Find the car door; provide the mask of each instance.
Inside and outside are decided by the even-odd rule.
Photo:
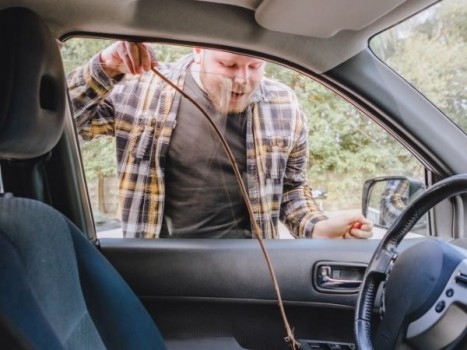
[[[160,239],[154,240],[124,239],[118,226],[116,181],[112,177],[114,164],[105,164],[111,157],[112,141],[99,139],[93,145],[82,141],[81,146],[97,231],[88,223],[87,229],[103,253],[134,290],[154,318],[170,348],[269,349],[286,349],[284,321],[278,306],[278,298],[266,261],[259,244],[255,239]],[[361,208],[363,182],[369,178],[385,175],[403,174],[420,178],[424,183],[428,170],[411,153],[382,128],[369,118],[369,113],[344,100],[324,85],[330,83],[331,72],[320,81],[315,81],[300,73],[269,62],[267,75],[290,86],[297,94],[308,120],[310,151],[309,179],[313,187],[316,202],[328,216],[337,215],[350,211],[359,212]],[[265,241],[279,285],[287,319],[297,338],[318,344],[352,345],[354,308],[361,278],[385,228],[375,227],[375,240],[333,240],[293,239],[284,225],[281,229],[283,239]],[[83,45],[82,39],[71,39],[69,45]],[[179,55],[186,54],[186,48],[174,48]],[[100,42],[88,46],[105,47],[109,42]],[[157,46],[160,53],[171,49]],[[71,60],[64,51],[65,64]],[[354,104],[362,107],[355,96]],[[97,163],[88,159],[99,158]],[[405,243],[412,245],[417,239]],[[349,71],[357,69],[350,65]]]
[[[124,239],[115,216],[109,215],[117,210],[115,185],[108,175],[113,165],[103,164],[111,157],[104,152],[98,164],[91,164],[85,157],[96,157],[98,151],[107,151],[111,144],[81,145],[87,180],[82,176],[71,115],[67,133],[48,164],[50,178],[58,186],[50,190],[56,206],[69,215],[89,236],[134,290],[154,318],[170,348],[216,349],[286,349],[286,334],[270,272],[258,242],[253,239],[160,239],[156,240]],[[308,118],[310,152],[308,176],[318,205],[330,216],[349,210],[361,210],[361,192],[365,180],[380,176],[397,175],[415,177],[426,186],[445,176],[465,171],[466,157],[459,146],[466,143],[466,137],[423,97],[383,64],[369,50],[363,50],[353,58],[328,72],[316,76],[303,65],[301,73],[270,63],[267,77],[282,81],[295,91]],[[297,339],[304,339],[324,349],[324,344],[352,346],[354,309],[358,292],[359,282],[385,228],[376,226],[373,240],[331,240],[293,239],[283,227],[283,239],[265,241],[277,279],[287,318]],[[463,234],[460,223],[463,219],[456,213],[464,203],[460,197],[442,204],[429,215],[424,235],[444,235],[454,237]],[[405,240],[402,250],[418,241],[424,237]],[[59,178],[56,169],[72,169]],[[109,44],[91,44],[96,51]],[[90,50],[82,63],[97,52]],[[96,225],[90,220],[92,206]],[[92,199],[89,203],[85,182]],[[72,202],[83,203],[78,207],[71,206]],[[438,129],[447,130],[444,134],[436,133]],[[188,53],[184,47],[178,54]],[[66,42],[64,58],[67,65]],[[158,47],[160,53],[167,49]]]
[[[118,217],[117,191],[112,162],[111,142],[87,144],[78,137],[70,107],[64,137],[49,155],[33,160],[1,163],[2,176],[6,190],[18,196],[31,197],[50,204],[71,219],[96,246],[133,289],[157,323],[170,349],[287,349],[287,334],[269,267],[256,239],[166,239],[148,240],[123,238]],[[417,177],[426,187],[449,175],[467,172],[466,135],[423,96],[393,72],[368,50],[364,49],[342,64],[327,72],[317,73],[304,61],[293,62],[293,51],[286,61],[301,71],[286,70],[271,63],[267,76],[289,85],[298,96],[308,118],[310,152],[308,176],[318,205],[329,217],[348,210],[361,211],[361,192],[365,180],[388,175]],[[312,349],[353,348],[354,339],[353,326],[356,300],[363,273],[386,228],[375,225],[374,240],[338,240],[292,239],[286,228],[282,229],[284,239],[266,240],[265,244],[276,276],[287,319],[296,337]],[[458,196],[444,202],[429,213],[424,235],[449,239],[464,238],[465,197]],[[85,45],[79,42],[85,52],[80,65],[109,43]],[[405,239],[400,249],[405,249],[424,238]],[[63,47],[65,65],[71,64],[65,53],[74,39],[70,39]],[[279,62],[285,61],[269,52],[266,56]],[[380,310],[376,306],[374,316],[377,326]],[[409,31],[405,29],[398,39],[406,39]]]
[[[188,342],[192,348],[201,348],[200,342],[210,339],[223,338],[226,342],[222,349],[229,344],[248,349],[288,349],[284,339],[287,335],[277,303],[277,298],[266,263],[257,243],[253,240],[218,240],[150,241],[111,239],[100,239],[100,247],[104,254],[134,289],[154,318],[166,340],[176,342]],[[288,320],[297,338],[323,342],[353,343],[353,315],[359,283],[370,257],[378,242],[374,240],[353,241],[273,240],[266,243],[278,281]]]

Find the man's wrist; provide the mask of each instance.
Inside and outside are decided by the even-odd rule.
[[[323,215],[316,216],[312,219],[308,221],[307,227],[305,228],[305,232],[308,232],[307,237],[312,238],[326,238],[326,235],[322,233],[327,231],[324,230],[326,230],[325,226],[327,226],[327,221],[328,217],[326,215],[322,214]]]
[[[94,89],[99,96],[105,96],[108,92],[112,90],[114,85],[117,81],[109,76],[107,74],[104,70],[100,63],[99,58],[97,53],[84,67],[83,72],[84,77],[86,84]]]
[[[102,52],[98,53],[98,58],[100,66],[107,76],[113,80],[119,80],[122,78],[119,76],[123,76],[123,73],[113,68],[111,68],[104,57]]]
[[[315,223],[312,231],[311,232],[311,238],[319,239],[322,238],[326,238],[326,235],[322,233],[325,232],[326,232],[325,225],[326,227],[326,220],[322,220]]]

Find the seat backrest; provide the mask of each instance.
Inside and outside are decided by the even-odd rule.
[[[161,336],[151,317],[129,287],[93,244],[62,214],[45,204],[35,200],[16,198],[9,194],[0,194],[0,348],[69,349],[165,349]],[[35,13],[23,8],[11,8],[0,12],[0,43],[2,50],[0,57],[0,159],[28,159],[44,155],[52,149],[62,134],[65,114],[66,88],[63,69],[57,43],[43,21]]]
[[[2,53],[0,57],[0,158],[5,159],[30,159],[47,153],[58,141],[63,130],[66,95],[64,72],[59,51],[55,40],[44,23],[33,13],[23,8],[11,8],[0,12],[0,40],[2,47]]]

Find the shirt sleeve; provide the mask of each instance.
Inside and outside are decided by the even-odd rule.
[[[95,55],[88,63],[69,74],[67,80],[72,109],[78,132],[83,139],[88,140],[100,135],[114,135],[115,130],[114,107],[111,99],[109,95],[118,79],[114,80],[107,76],[100,63],[98,55]]]
[[[388,182],[385,191],[382,193],[380,201],[380,224],[389,227],[397,218],[401,213],[406,206],[408,202],[409,186],[409,181],[404,179],[405,180],[393,180]]]
[[[321,210],[314,199],[306,177],[308,154],[308,147],[307,130],[305,121],[305,117],[298,107],[298,102],[295,96],[293,103],[295,107],[296,125],[294,132],[295,142],[289,155],[287,162],[285,174],[280,218],[289,229],[292,235],[299,238],[311,237],[313,228],[316,223],[327,218]]]

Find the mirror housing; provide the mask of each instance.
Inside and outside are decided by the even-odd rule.
[[[364,216],[373,221],[375,225],[386,228],[389,228],[408,204],[425,191],[425,186],[423,182],[417,179],[404,176],[383,176],[369,179],[364,182],[362,193],[362,212]],[[413,231],[416,231],[425,234],[426,230],[426,214],[414,227]]]

